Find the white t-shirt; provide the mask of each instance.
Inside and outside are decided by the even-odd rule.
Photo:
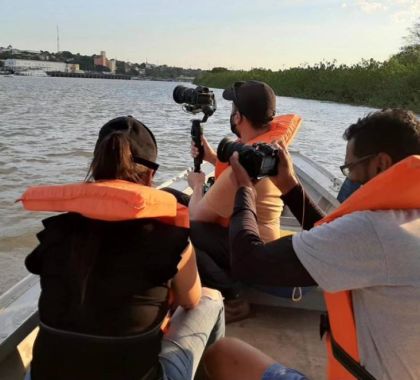
[[[320,287],[329,292],[352,290],[353,305],[355,314],[359,351],[362,363],[372,375],[381,380],[412,379],[420,379],[420,210],[393,210],[389,211],[374,211],[355,212],[337,219],[331,222],[293,236],[293,247],[299,259]]]

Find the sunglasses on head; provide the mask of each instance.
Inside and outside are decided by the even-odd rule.
[[[140,157],[134,156],[133,159],[134,162],[138,164],[140,164],[152,170],[153,170],[154,173],[158,170],[159,166],[160,165],[156,163],[142,158]]]

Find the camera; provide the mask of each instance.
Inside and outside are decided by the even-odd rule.
[[[184,105],[184,109],[188,112],[195,114],[201,112],[203,112],[207,118],[213,114],[216,110],[217,106],[215,97],[213,92],[206,87],[198,86],[195,88],[189,88],[181,85],[177,85],[173,91],[173,98],[176,103]]]
[[[192,120],[191,135],[193,141],[195,145],[199,150],[198,156],[194,158],[194,172],[200,172],[200,166],[203,160],[204,154],[204,148],[201,139],[203,132],[201,123],[205,123],[208,119],[217,109],[216,100],[213,92],[206,87],[198,86],[195,88],[189,88],[178,84],[173,91],[173,98],[176,103],[182,104],[185,111],[194,114],[203,112],[204,116],[202,120],[194,119]]]
[[[268,176],[272,176],[277,174],[278,154],[278,150],[271,145],[266,143],[255,143],[252,145],[247,145],[234,141],[229,138],[224,138],[219,144],[217,150],[217,156],[220,162],[228,162],[232,154],[236,151],[239,155],[239,161],[246,170],[249,176],[254,179],[259,179]]]

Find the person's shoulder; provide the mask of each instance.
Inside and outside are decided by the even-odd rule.
[[[420,217],[420,210],[412,210],[390,209],[388,210],[365,210],[355,211],[337,218],[329,223],[321,225],[322,229],[340,231],[347,231],[350,233],[357,233],[361,236],[366,236],[374,232],[383,235],[384,232],[389,231],[394,231],[400,226],[418,220]]]
[[[206,195],[215,193],[216,192],[224,191],[228,188],[231,188],[235,186],[234,182],[232,168],[229,166],[224,170],[211,187],[209,191]]]
[[[420,209],[391,209],[389,210],[385,210],[367,211],[362,215],[371,222],[370,223],[377,233],[382,236],[385,237],[389,235],[394,235],[408,228],[420,235],[420,225],[417,223],[420,219]]]
[[[373,211],[356,211],[351,213],[343,215],[327,223],[322,223],[307,231],[300,232],[307,236],[340,236],[340,239],[347,235],[353,235],[361,236],[365,234],[370,234],[374,231],[372,219],[368,215]]]
[[[63,213],[56,215],[52,216],[42,220],[42,223],[46,231],[54,231],[72,229],[76,226],[83,227],[81,226],[85,223],[83,222],[89,219],[77,213],[73,213],[69,212],[70,213]]]
[[[399,223],[403,220],[409,221],[420,218],[420,209],[391,209],[387,210],[371,210],[363,211],[364,216],[376,222],[392,222],[394,221]]]

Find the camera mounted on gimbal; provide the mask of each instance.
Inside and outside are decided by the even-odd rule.
[[[183,109],[187,112],[194,114],[202,112],[204,116],[202,120],[198,119],[192,119],[191,135],[195,145],[199,149],[199,153],[198,157],[194,158],[194,171],[199,173],[201,164],[203,160],[204,153],[204,149],[201,142],[201,137],[203,133],[201,123],[203,123],[217,110],[216,100],[213,92],[206,87],[197,86],[196,88],[189,88],[178,84],[173,91],[173,98],[176,103],[183,105]]]

